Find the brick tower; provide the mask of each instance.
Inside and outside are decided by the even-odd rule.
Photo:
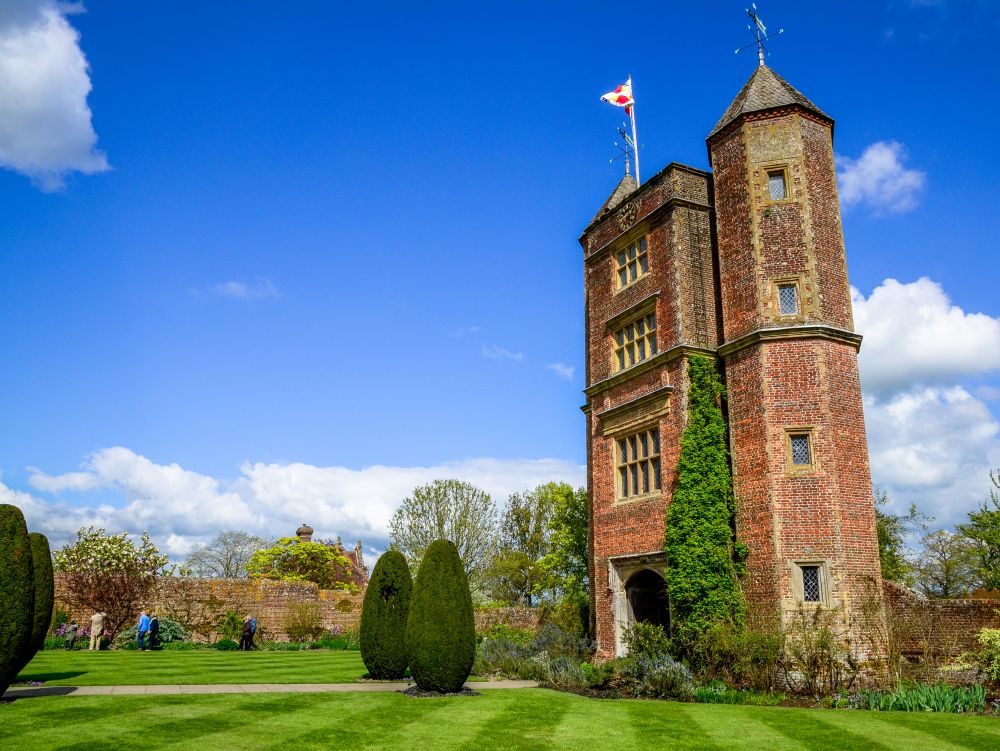
[[[586,349],[590,569],[592,621],[601,655],[621,654],[623,629],[635,619],[669,625],[670,611],[664,578],[664,522],[676,472],[680,436],[686,422],[687,358],[694,353],[716,357],[727,384],[730,440],[737,507],[736,534],[751,550],[743,586],[751,613],[775,621],[799,606],[836,608],[848,620],[873,583],[880,594],[879,564],[857,360],[860,337],[854,334],[834,170],[831,119],[763,64],[756,70],[707,139],[712,173],[672,163],[639,188],[627,174],[582,234],[585,267]]]
[[[719,354],[723,359],[729,396],[729,423],[737,514],[737,535],[750,547],[749,572],[743,587],[752,612],[760,614],[786,613],[797,605],[838,607],[848,621],[872,584],[880,595],[881,583],[857,354],[861,339],[854,331],[832,149],[833,120],[765,65],[757,68],[707,139],[714,184],[723,333]]]

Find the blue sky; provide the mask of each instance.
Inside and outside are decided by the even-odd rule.
[[[15,0],[0,12],[0,45],[21,51],[0,61],[0,127],[0,319],[6,367],[0,370],[0,495],[29,509],[29,521],[61,540],[83,522],[151,531],[174,555],[225,526],[282,535],[307,520],[321,532],[384,544],[386,517],[413,483],[448,473],[478,480],[498,496],[545,479],[584,480],[582,260],[576,238],[620,177],[621,163],[609,165],[621,113],[598,99],[632,73],[646,176],[675,160],[706,169],[705,136],[754,68],[754,52],[732,53],[749,40],[742,2],[632,3],[626,16],[601,3],[446,4],[92,3],[79,13],[45,0]],[[915,500],[946,524],[955,523],[987,492],[989,467],[1000,465],[1000,302],[996,293],[1000,152],[989,141],[996,128],[1000,9],[985,0],[795,3],[760,3],[768,27],[787,29],[771,46],[771,66],[835,119],[850,278],[855,289],[874,477],[898,503]]]

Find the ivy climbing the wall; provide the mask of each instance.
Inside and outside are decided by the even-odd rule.
[[[715,370],[714,361],[704,356],[689,356],[688,423],[682,435],[675,490],[667,512],[665,548],[667,560],[666,575],[675,640],[682,651],[708,629],[720,622],[743,626],[746,610],[739,583],[737,557],[744,558],[745,548],[735,542],[732,523],[735,507],[726,439],[726,424],[719,404],[725,392]]]

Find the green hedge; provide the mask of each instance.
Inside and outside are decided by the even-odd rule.
[[[22,666],[22,660],[31,643],[35,593],[31,546],[24,518],[20,510],[15,506],[4,504],[0,506],[0,697],[14,679]]]
[[[360,637],[361,655],[370,677],[377,679],[398,679],[403,677],[407,666],[405,638],[412,586],[412,579],[405,557],[399,551],[389,550],[378,559],[366,590],[360,622]]]
[[[470,674],[475,657],[476,643],[474,617],[468,582],[457,547],[451,541],[437,540],[428,546],[420,564],[411,598],[405,640],[409,666],[418,689],[445,693],[459,691]]]
[[[54,583],[51,550],[46,536],[35,531],[28,534],[32,555],[34,590],[33,624],[30,644],[23,658],[22,670],[39,650],[43,649],[47,633],[51,623],[54,600]]]

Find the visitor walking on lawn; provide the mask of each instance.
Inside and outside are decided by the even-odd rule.
[[[103,634],[105,614],[104,612],[95,612],[91,618],[91,623],[89,649],[91,651],[100,650],[101,642],[101,638]]]
[[[150,650],[158,648],[160,643],[158,634],[160,627],[157,614],[153,612],[150,619],[149,636],[149,648]]]
[[[137,635],[138,651],[146,651],[145,643],[145,639],[150,627],[150,619],[145,610],[141,610],[140,617],[137,626]]]

